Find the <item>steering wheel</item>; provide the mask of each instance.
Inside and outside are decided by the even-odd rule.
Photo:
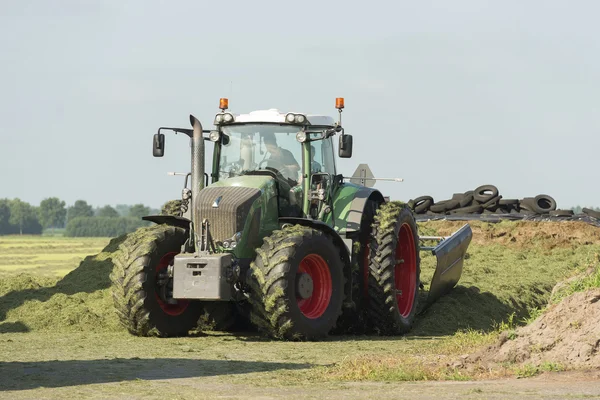
[[[257,169],[266,169],[266,165],[269,161],[269,159],[262,159],[258,164]]]

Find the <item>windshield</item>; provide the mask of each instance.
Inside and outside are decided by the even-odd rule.
[[[302,151],[301,145],[296,139],[296,135],[302,127],[287,125],[263,124],[250,124],[246,125],[232,125],[221,128],[224,136],[222,141],[219,164],[219,180],[242,175],[251,171],[262,170],[271,170],[279,173],[291,181],[297,182],[301,173]]]

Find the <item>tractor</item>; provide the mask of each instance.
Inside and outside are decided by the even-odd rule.
[[[191,171],[186,174],[182,197],[171,214],[143,217],[154,224],[129,235],[113,260],[115,267],[111,275],[113,299],[121,323],[134,335],[182,336],[195,329],[201,317],[225,331],[242,319],[270,337],[291,340],[315,340],[360,322],[370,331],[385,335],[399,335],[409,331],[419,310],[420,292],[420,250],[431,250],[437,258],[437,266],[424,307],[453,288],[461,276],[464,256],[473,234],[467,224],[449,237],[419,237],[412,211],[401,202],[388,201],[379,191],[343,176],[336,167],[334,139],[338,135],[338,157],[352,157],[353,137],[345,132],[341,122],[344,98],[335,101],[340,118],[291,112],[285,113],[272,109],[234,115],[229,110],[227,99],[221,99],[213,130],[204,130],[199,120],[190,114],[191,129],[161,127],[153,138],[153,156],[163,157],[165,149],[165,131],[186,134],[191,140]],[[211,172],[205,172],[205,145],[214,145]],[[437,241],[436,245],[422,246],[427,240]]]

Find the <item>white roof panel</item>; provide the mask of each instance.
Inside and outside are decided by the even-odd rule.
[[[283,113],[276,109],[270,109],[268,110],[261,110],[253,111],[247,114],[243,114],[235,115],[235,122],[238,123],[286,123],[285,116],[289,113]],[[326,126],[334,126],[335,122],[332,117],[321,115],[308,115],[297,112],[292,112],[295,114],[301,114],[306,115],[308,121],[311,125]]]

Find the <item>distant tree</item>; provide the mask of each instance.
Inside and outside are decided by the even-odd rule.
[[[28,233],[34,233],[30,229],[26,229],[32,226],[39,225],[36,214],[36,210],[28,202],[24,202],[17,198],[10,201],[10,216],[9,220],[10,224],[14,225],[18,228],[19,234]]]
[[[53,197],[42,200],[38,209],[38,217],[39,221],[44,228],[56,227],[60,227],[64,226],[67,211],[65,207],[65,202],[55,197]]]
[[[115,208],[121,217],[126,217],[129,215],[129,211],[131,207],[130,205],[122,204],[117,204],[115,207]]]
[[[110,206],[111,205],[107,205],[97,210],[96,215],[98,217],[106,217],[115,218],[120,216],[116,209]]]
[[[121,217],[79,217],[71,220],[66,224],[65,236],[72,237],[114,237],[122,235],[126,233],[132,232],[141,227],[145,226],[145,222],[137,218]]]
[[[93,217],[94,215],[93,209],[91,205],[88,205],[87,201],[81,200],[77,200],[74,205],[68,208],[67,213],[67,220],[70,220],[74,218],[83,217]]]
[[[129,211],[129,215],[127,216],[134,218],[140,218],[144,216],[146,216],[150,214],[150,208],[141,204],[137,204],[130,207]]]
[[[0,234],[6,234],[10,233],[10,227],[11,229],[10,222],[10,204],[8,199],[0,199]]]

